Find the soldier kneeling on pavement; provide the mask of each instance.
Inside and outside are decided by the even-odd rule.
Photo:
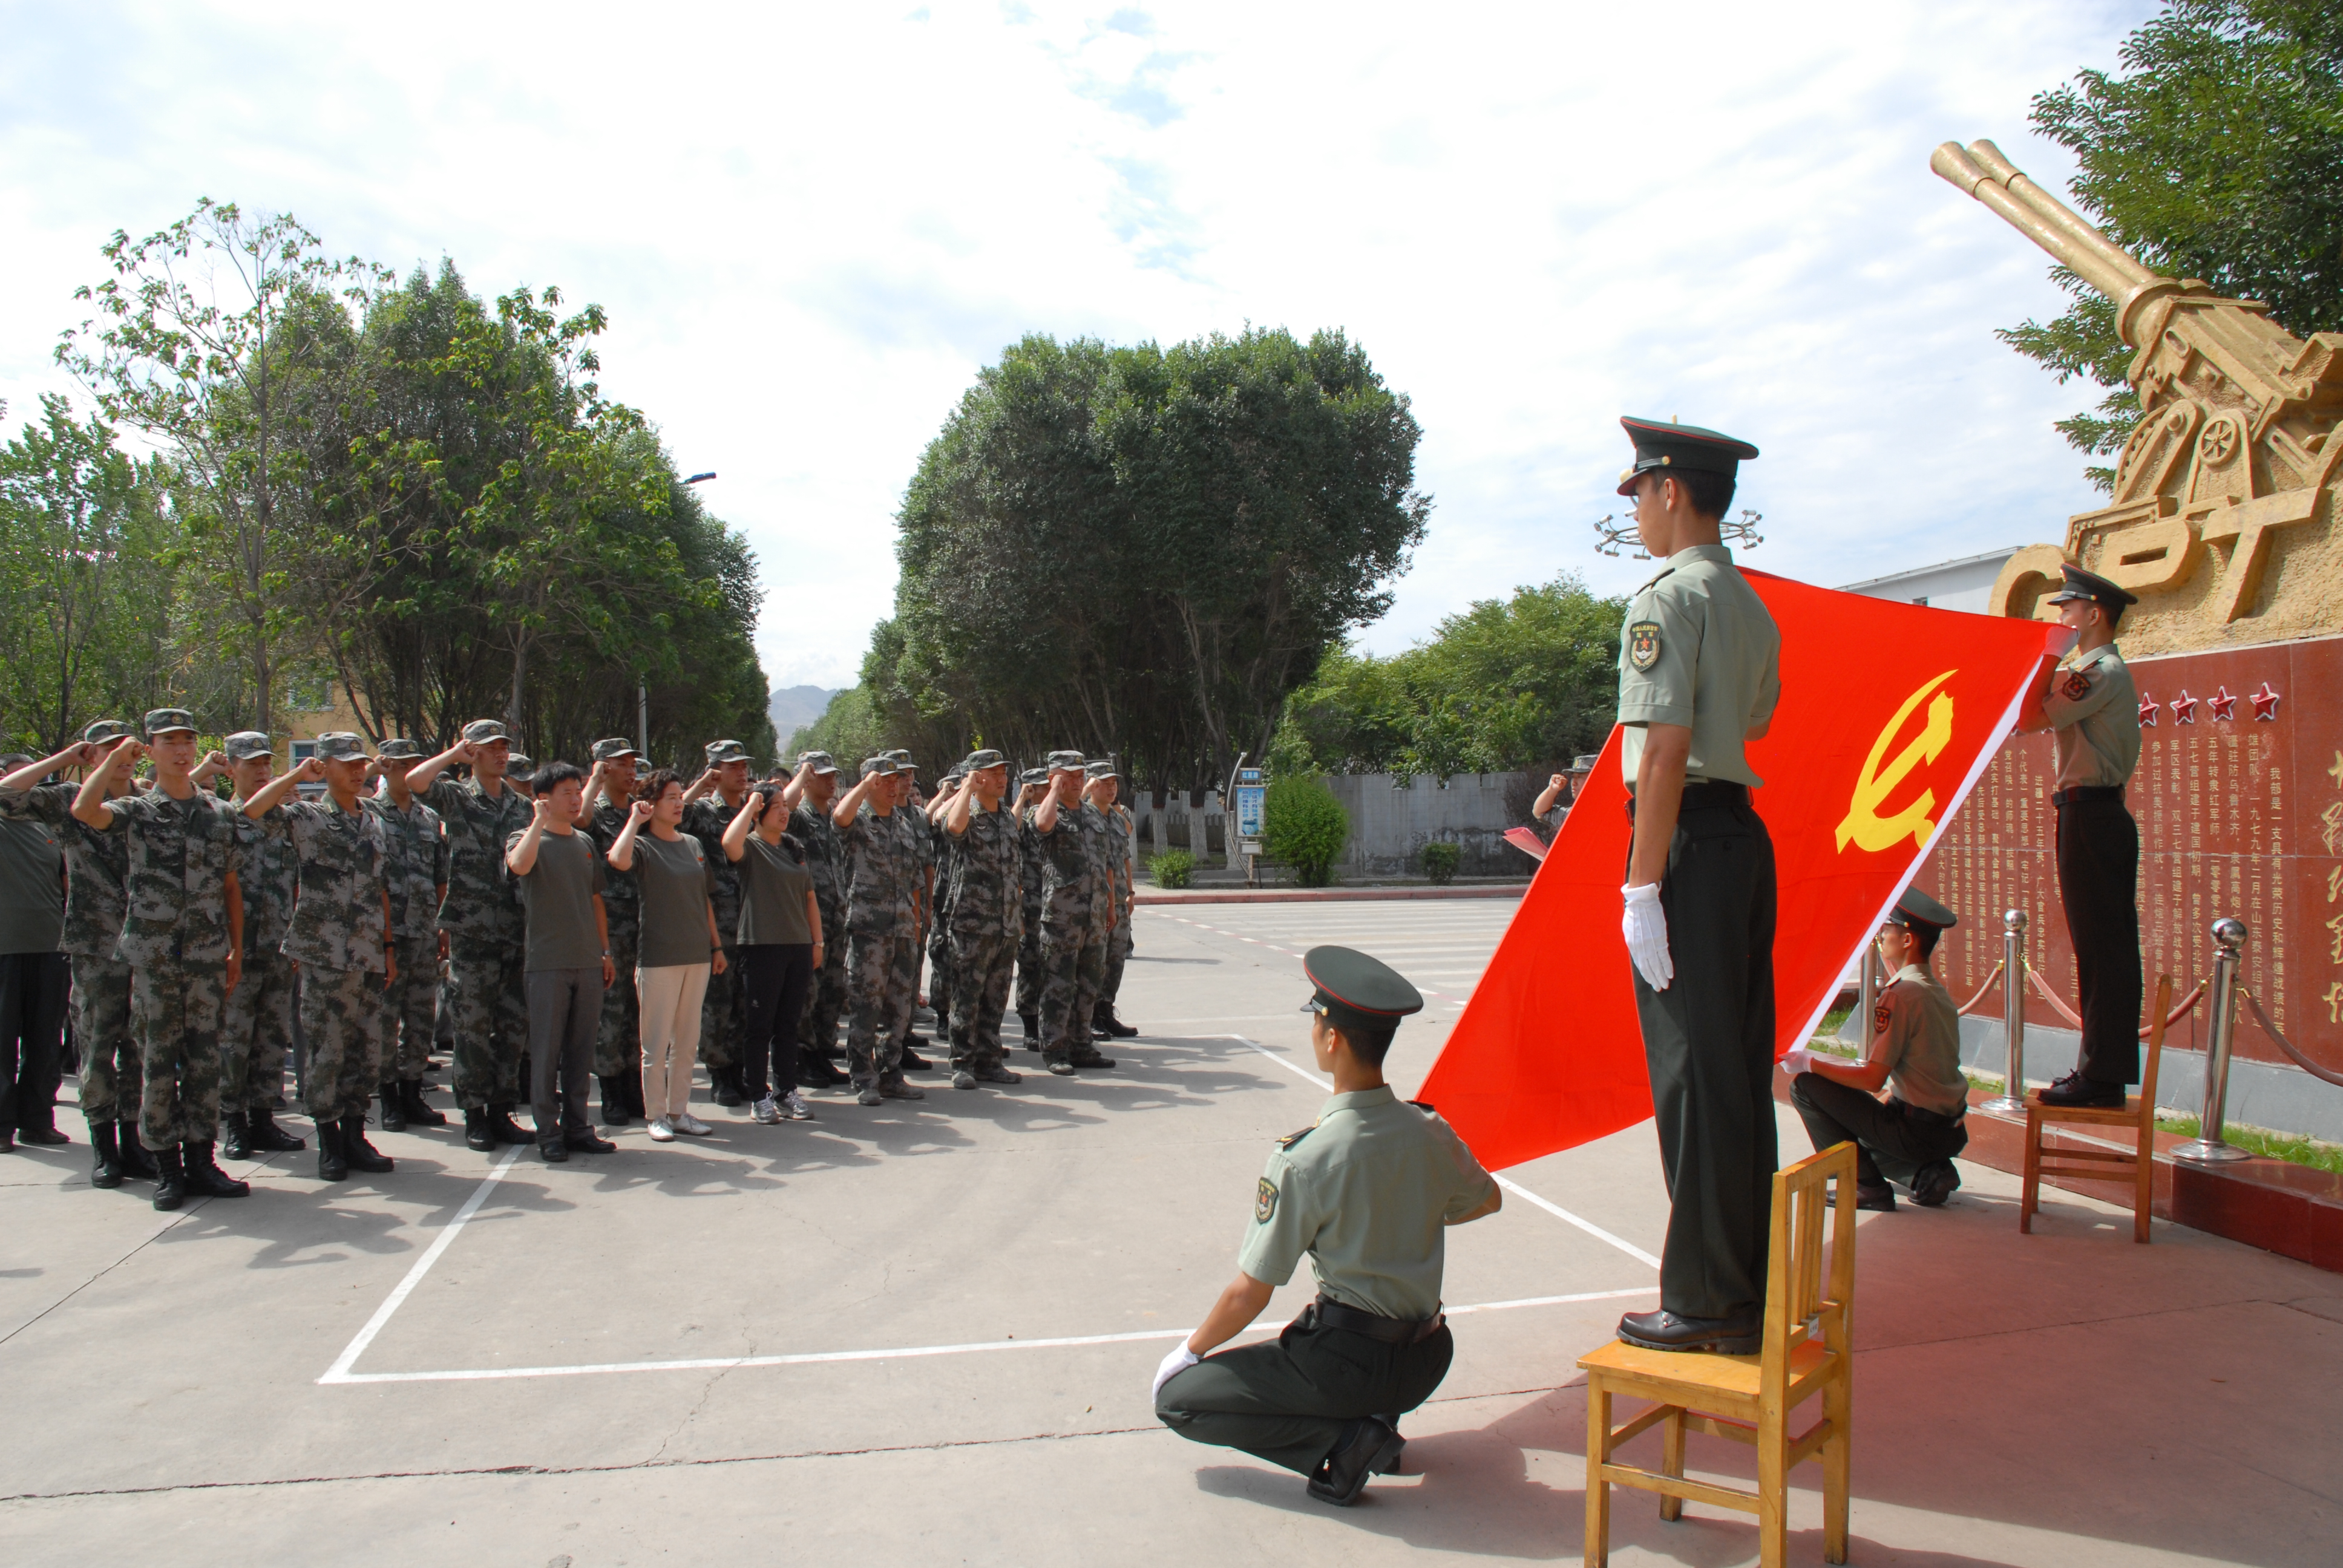
[[[1784,1069],[1795,1074],[1790,1094],[1817,1151],[1851,1140],[1857,1145],[1857,1209],[1891,1212],[1897,1207],[1890,1181],[1905,1184],[1920,1206],[1939,1207],[1960,1184],[1952,1159],[1965,1149],[1967,1081],[1961,1070],[1957,1009],[1929,967],[1940,934],[1958,922],[1953,911],[1916,888],[1905,892],[1874,940],[1892,981],[1879,993],[1869,1023],[1869,1043],[1861,1063],[1839,1063],[1798,1049],[1785,1057]],[[1880,1088],[1893,1085],[1885,1103],[1875,1097]]]
[[[1381,1068],[1400,1020],[1424,1005],[1415,987],[1378,960],[1345,948],[1317,947],[1303,958],[1312,985],[1312,1051],[1335,1090],[1312,1125],[1281,1141],[1259,1182],[1238,1272],[1200,1327],[1166,1357],[1154,1375],[1158,1418],[1190,1441],[1237,1448],[1305,1475],[1310,1496],[1341,1507],[1353,1503],[1371,1474],[1393,1473],[1403,1444],[1396,1422],[1432,1395],[1449,1368],[1454,1346],[1440,1309],[1446,1229],[1499,1211],[1503,1193],[1462,1141],[1430,1108],[1398,1101]],[[1252,1322],[1307,1252],[1320,1295],[1275,1341],[1211,1353]]]

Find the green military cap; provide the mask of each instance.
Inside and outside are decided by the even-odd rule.
[[[230,734],[223,740],[223,751],[230,760],[244,760],[274,754],[275,748],[270,737],[263,732],[247,730]]]
[[[1048,782],[1050,775],[1048,768],[1032,768],[1023,771],[1020,777],[1021,785],[1042,785]]]
[[[900,771],[919,771],[918,768],[908,749],[897,749],[880,753],[895,763]]]
[[[881,755],[866,759],[860,766],[861,777],[892,777],[900,770],[892,758]]]
[[[747,762],[751,759],[746,747],[736,739],[719,739],[705,744],[704,750],[707,762],[711,766],[736,762]]]
[[[367,756],[363,738],[353,732],[327,732],[316,739],[316,755],[324,761],[342,761],[364,759]]]
[[[523,782],[528,781],[535,768],[534,759],[525,754],[511,751],[507,759],[507,777]]]
[[[173,731],[197,732],[191,713],[182,709],[167,708],[150,710],[145,714],[142,724],[145,734],[150,739]]]
[[[1112,759],[1101,759],[1087,762],[1085,769],[1086,779],[1109,779],[1116,776],[1117,770]]]
[[[491,719],[478,719],[466,724],[461,732],[461,739],[466,743],[483,744],[499,740],[510,741],[504,726],[498,721]]]
[[[797,759],[799,766],[808,768],[815,774],[835,774],[838,770],[837,764],[830,753],[822,750],[808,750],[800,753]]]
[[[2073,564],[2062,564],[2064,583],[2049,602],[2089,601],[2097,603],[2113,618],[2137,601],[2137,597],[2106,578]]]
[[[1416,988],[1385,963],[1362,952],[1338,946],[1319,946],[1309,950],[1303,957],[1303,969],[1316,990],[1307,1010],[1322,1013],[1336,1026],[1394,1029],[1401,1019],[1422,1010],[1425,1001]]]
[[[131,727],[123,720],[108,719],[94,721],[85,728],[81,739],[85,743],[103,743],[134,734]]]
[[[377,749],[377,758],[384,759],[419,759],[424,754],[422,748],[414,740],[402,738],[393,738],[383,740]]]
[[[1067,771],[1082,771],[1087,764],[1082,753],[1072,750],[1056,750],[1049,753],[1047,759],[1047,769],[1050,772]]]
[[[961,770],[970,772],[1004,765],[1006,759],[998,749],[984,749],[971,751],[960,765]]]
[[[1703,427],[1634,417],[1622,417],[1621,423],[1634,445],[1635,455],[1634,464],[1621,474],[1616,494],[1632,496],[1636,480],[1645,472],[1684,470],[1715,473],[1730,477],[1736,476],[1738,462],[1759,457],[1759,449],[1750,443]]]
[[[940,783],[955,783],[966,778],[968,770],[964,763],[956,763],[940,778]]]
[[[590,759],[596,762],[615,760],[620,758],[635,758],[640,755],[629,741],[621,736],[597,740],[590,749]]]
[[[1957,916],[1938,900],[1916,887],[1906,890],[1887,918],[1887,921],[1909,930],[1924,925],[1940,931],[1957,925]]]

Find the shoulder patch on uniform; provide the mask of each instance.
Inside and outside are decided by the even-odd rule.
[[[1256,1223],[1268,1223],[1274,1215],[1280,1193],[1276,1185],[1264,1177],[1257,1182],[1255,1214]]]
[[[1656,663],[1661,652],[1660,628],[1658,623],[1647,620],[1632,623],[1627,629],[1627,645],[1630,666],[1639,673],[1650,670]]]
[[[1290,1151],[1317,1128],[1318,1123],[1314,1122],[1308,1126],[1279,1140],[1280,1147],[1284,1150]]]
[[[1872,1018],[1874,1033],[1883,1033],[1888,1029],[1893,1014],[1893,1005],[1883,1000],[1875,1004]]]
[[[2063,694],[2070,700],[2079,700],[2088,695],[2090,689],[2090,681],[2086,672],[2078,668],[2070,671],[2062,684]]]

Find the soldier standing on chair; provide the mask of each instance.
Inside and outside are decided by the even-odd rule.
[[[363,803],[383,824],[388,858],[387,879],[392,908],[394,970],[385,990],[381,1062],[382,1126],[386,1131],[445,1125],[446,1115],[424,1101],[422,1079],[435,1039],[439,937],[437,925],[449,875],[449,854],[439,816],[407,789],[408,773],[422,754],[414,740],[390,737],[379,744],[377,759],[384,792],[363,797]]]
[[[1749,797],[1761,782],[1744,756],[1745,742],[1765,735],[1779,695],[1779,634],[1768,611],[1735,568],[1719,532],[1741,462],[1759,456],[1755,447],[1708,429],[1630,417],[1622,419],[1636,452],[1617,492],[1634,498],[1641,543],[1663,568],[1634,595],[1623,628],[1618,720],[1625,728],[1621,756],[1634,823],[1623,916],[1671,1212],[1663,1254],[1660,1308],[1623,1317],[1618,1337],[1650,1350],[1748,1353],[1759,1349],[1766,1281],[1771,1182],[1778,1141],[1770,1089],[1775,1027],[1773,964],[1776,885],[1772,841]]]
[[[2137,828],[2125,802],[2125,791],[2140,755],[2142,740],[2137,687],[2113,639],[2122,614],[2137,598],[2102,577],[2067,564],[2063,587],[2053,598],[2061,621],[2079,634],[2069,661],[2049,672],[2037,728],[2052,729],[2056,754],[2056,857],[2061,898],[2076,961],[2082,1019],[2081,1047],[2077,1068],[2040,1092],[2044,1103],[2056,1106],[2122,1107],[2127,1086],[2141,1080],[2138,1032],[2144,987],[2137,899],[2139,849]]]
[[[298,1151],[307,1141],[275,1125],[273,1116],[294,1042],[297,968],[281,950],[294,902],[297,870],[287,817],[280,809],[256,819],[246,830],[252,840],[241,882],[246,924],[242,980],[226,998],[222,1024],[224,1156],[241,1161],[257,1152]],[[239,811],[274,777],[273,742],[266,733],[248,731],[227,735],[222,745],[234,793],[230,805]]]

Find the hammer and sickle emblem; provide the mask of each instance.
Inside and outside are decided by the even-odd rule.
[[[1949,694],[1938,692],[1929,705],[1926,719],[1921,731],[1883,769],[1883,758],[1903,724],[1919,704],[1957,671],[1949,669],[1921,687],[1904,701],[1876,738],[1854,789],[1848,814],[1835,828],[1836,847],[1842,853],[1851,841],[1866,851],[1885,851],[1907,836],[1924,849],[1936,825],[1929,816],[1936,803],[1933,789],[1924,789],[1907,807],[1883,818],[1878,808],[1919,764],[1935,761],[1951,739],[1955,703]]]

